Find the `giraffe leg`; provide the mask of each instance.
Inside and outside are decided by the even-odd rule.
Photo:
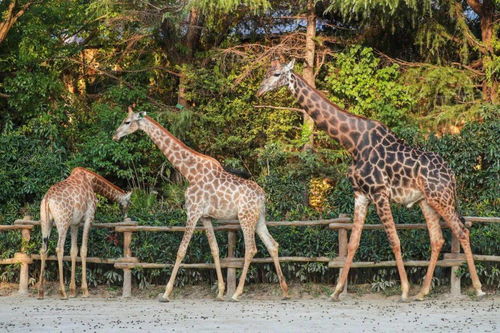
[[[433,274],[435,269],[439,254],[444,243],[444,240],[439,222],[440,217],[432,207],[423,199],[419,204],[425,218],[427,225],[429,233],[431,248],[431,256],[428,268],[422,287],[420,291],[414,298],[418,300],[423,300],[425,296],[429,293],[431,285]]]
[[[178,249],[176,260],[169,280],[166,286],[166,289],[164,293],[159,299],[160,302],[168,302],[174,285],[176,276],[181,263],[185,256],[190,241],[195,228],[197,222],[200,217],[200,214],[188,214],[188,220],[186,224],[186,228],[180,245]]]
[[[241,214],[240,213],[239,218],[244,238],[245,246],[245,252],[244,263],[239,282],[236,290],[232,297],[232,301],[238,301],[239,296],[243,293],[244,286],[246,277],[250,263],[257,251],[255,240],[255,231],[258,215],[251,213]]]
[[[377,212],[383,224],[394,254],[398,271],[400,276],[402,293],[401,298],[402,301],[408,301],[409,285],[408,280],[403,261],[402,256],[400,242],[395,225],[392,214],[389,200],[387,196],[383,194],[378,194],[374,199],[375,204]]]
[[[67,231],[67,227],[58,228],[59,237],[56,249],[58,263],[59,273],[60,295],[61,299],[67,299],[67,295],[65,289],[64,278],[63,267],[64,245],[66,237]]]
[[[359,192],[355,192],[355,202],[354,213],[353,226],[350,237],[348,247],[348,251],[342,271],[340,275],[334,292],[331,296],[331,299],[335,301],[339,300],[339,294],[343,291],[344,287],[354,256],[359,245],[362,230],[365,220],[368,206],[370,202],[367,196]]]
[[[217,300],[223,300],[224,290],[225,292],[225,286],[221,268],[219,252],[218,244],[216,239],[211,220],[203,217],[202,221],[203,225],[206,229],[206,233],[216,269],[216,272],[218,280],[218,289]]]
[[[85,219],[82,236],[82,242],[80,250],[81,261],[82,265],[82,278],[81,287],[82,297],[87,297],[89,296],[87,280],[87,273],[86,264],[88,248],[88,238],[91,225],[94,215],[93,217],[93,212],[87,215]]]
[[[44,297],[45,271],[46,262],[48,247],[48,242],[50,235],[52,226],[52,222],[50,219],[46,219],[42,218],[41,221],[42,245],[40,250],[41,264],[40,275],[38,289],[38,299],[43,299]]]
[[[279,245],[270,234],[266,225],[265,222],[264,214],[262,213],[257,224],[256,232],[259,236],[265,245],[267,249],[273,260],[283,294],[283,299],[288,299],[288,287],[283,274],[281,268],[279,260],[278,249]]]
[[[75,279],[76,263],[76,259],[78,252],[77,242],[78,232],[78,225],[71,225],[71,248],[70,252],[71,260],[71,268],[70,289],[70,297],[76,297],[76,286]]]
[[[486,294],[482,291],[482,286],[477,273],[470,245],[470,232],[461,221],[461,218],[454,207],[446,209],[442,203],[435,199],[430,199],[429,204],[441,215],[448,225],[452,232],[459,241],[463,249],[465,255],[469,270],[473,286],[476,291],[476,296],[480,297]]]

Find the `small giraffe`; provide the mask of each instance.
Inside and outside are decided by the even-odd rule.
[[[220,219],[233,219],[238,218],[243,233],[245,245],[245,254],[243,268],[238,286],[231,299],[237,301],[243,290],[248,268],[253,257],[257,251],[255,241],[255,232],[259,235],[271,256],[275,266],[284,298],[288,298],[288,288],[280,266],[278,254],[278,244],[272,237],[267,228],[265,220],[265,192],[255,182],[238,177],[225,171],[219,162],[215,159],[192,150],[144,112],[134,113],[131,107],[128,107],[128,114],[116,131],[113,140],[117,141],[121,138],[138,130],[144,131],[158,147],[172,164],[188,181],[189,185],[185,193],[187,216],[186,230],[178,250],[176,260],[164,294],[160,298],[160,302],[168,302],[172,291],[179,266],[185,256],[190,240],[197,222],[201,219],[206,232],[217,273],[218,283],[218,292],[217,299],[222,300],[224,293],[225,287],[220,264],[219,251],[212,224],[211,218]]]
[[[96,193],[120,204],[125,212],[130,202],[131,192],[126,192],[95,173],[82,167],[78,167],[73,170],[68,178],[50,187],[41,202],[40,217],[42,236],[42,246],[40,251],[41,261],[41,270],[38,291],[38,299],[44,299],[45,265],[48,243],[53,222],[56,225],[59,237],[56,249],[59,269],[59,276],[61,299],[67,299],[64,283],[63,268],[64,245],[68,228],[71,228],[71,264],[70,297],[76,297],[75,273],[76,259],[78,251],[77,244],[78,229],[80,222],[84,221],[82,244],[80,250],[82,265],[82,297],[88,297],[86,270],[87,247],[89,230],[94,218],[97,198]]]
[[[348,246],[348,254],[335,290],[331,297],[336,301],[343,289],[353,258],[358,247],[368,205],[373,202],[387,234],[395,257],[402,285],[402,300],[408,300],[409,285],[401,254],[400,243],[396,230],[390,206],[391,201],[411,207],[415,203],[419,204],[427,223],[432,251],[427,273],[420,291],[415,298],[421,300],[429,293],[433,274],[439,254],[444,242],[439,222],[440,216],[445,220],[453,233],[459,240],[466,256],[472,281],[478,297],[483,295],[470,247],[469,230],[464,227],[464,220],[457,212],[455,206],[456,195],[454,174],[438,154],[410,147],[380,122],[348,113],[329,101],[322,93],[312,87],[300,76],[293,72],[294,59],[288,64],[282,65],[274,61],[256,96],[286,85],[299,103],[314,120],[318,128],[325,131],[348,151],[353,159],[348,176],[354,189],[355,201],[353,228]]]

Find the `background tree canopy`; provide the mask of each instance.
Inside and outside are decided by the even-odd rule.
[[[499,0],[440,0],[332,1],[292,0],[284,1],[264,0],[62,1],[10,0],[1,2],[0,52],[0,223],[7,224],[27,213],[37,217],[39,200],[51,185],[67,176],[76,165],[90,168],[124,188],[135,190],[131,215],[142,224],[184,224],[183,193],[186,184],[145,134],[134,134],[118,143],[110,140],[128,105],[136,102],[138,110],[147,112],[192,148],[219,159],[223,165],[247,171],[268,193],[268,220],[329,218],[353,211],[352,191],[344,175],[350,159],[338,144],[316,129],[298,112],[286,108],[298,107],[284,88],[257,100],[255,92],[272,59],[298,59],[295,70],[339,105],[356,114],[380,120],[411,144],[442,154],[457,174],[459,209],[464,215],[499,216],[500,187],[499,110],[498,101],[500,68],[498,30]],[[273,232],[280,243],[282,255],[335,255],[336,233],[325,233],[318,229],[282,229]],[[135,240],[136,255],[143,261],[173,262],[180,235],[142,235]],[[384,233],[364,233],[357,259],[378,260],[393,258]],[[473,244],[475,253],[499,254],[500,229],[492,225],[473,228]],[[335,277],[323,264],[288,265],[284,268],[289,276],[302,280],[334,281]],[[422,232],[401,232],[405,258],[423,259],[429,256],[428,236]],[[112,256],[122,250],[104,231],[93,231],[89,255]],[[206,241],[201,235],[191,243],[188,261],[211,261]],[[395,207],[394,214],[398,223],[416,223],[423,220],[419,210]],[[19,244],[18,234],[0,234],[0,255],[11,256]],[[253,267],[249,279],[259,281],[275,280],[273,270],[266,265]],[[101,202],[98,214],[99,221],[115,221],[120,217],[118,208]],[[494,284],[500,283],[498,266],[483,264],[479,272]],[[135,272],[138,279],[164,283],[165,271]],[[91,265],[95,281],[113,283],[113,276]],[[211,276],[209,271],[186,274],[178,281],[196,281]],[[14,279],[15,270],[0,268],[0,280]],[[376,271],[354,275],[362,281],[378,279]],[[379,223],[372,211],[367,223]],[[31,245],[34,252],[39,248],[36,237]],[[386,270],[386,279],[395,276],[393,270]]]

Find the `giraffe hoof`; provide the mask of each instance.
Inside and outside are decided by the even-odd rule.
[[[425,299],[425,295],[421,294],[417,294],[414,298],[414,300],[419,301],[424,301]]]
[[[339,296],[339,295],[334,293],[330,296],[330,300],[333,302],[338,302],[340,301]]]
[[[402,297],[397,301],[400,303],[409,303],[411,300],[407,297]]]
[[[486,293],[481,290],[477,290],[476,293],[476,297],[481,298],[487,295],[486,294]]]
[[[164,296],[164,294],[159,294],[158,297],[158,301],[162,303],[166,303],[171,301],[170,300],[169,298]]]
[[[68,299],[67,295],[61,295],[60,298],[60,300],[68,300]]]
[[[290,296],[288,295],[283,295],[281,299],[282,300],[289,300],[290,298]]]
[[[224,301],[224,297],[222,296],[218,296],[214,299],[217,301]]]
[[[39,300],[43,300],[44,298],[44,296],[42,295],[38,295],[37,298]]]
[[[239,301],[238,297],[234,296],[232,296],[230,300],[230,301],[235,302],[239,302]]]

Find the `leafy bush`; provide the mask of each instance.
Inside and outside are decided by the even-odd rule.
[[[343,52],[336,54],[333,61],[327,64],[328,72],[323,85],[331,94],[331,100],[343,108],[349,109],[352,113],[379,120],[397,132],[400,127],[408,124],[408,116],[413,105],[414,101],[409,91],[408,87],[398,82],[400,75],[398,65],[382,66],[380,59],[375,56],[372,49],[356,45]]]

